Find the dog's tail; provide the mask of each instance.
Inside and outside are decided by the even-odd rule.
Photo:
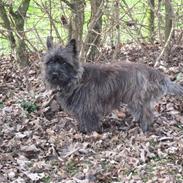
[[[172,95],[174,95],[183,96],[183,86],[182,86],[179,84],[175,83],[168,79],[167,82],[167,94]]]

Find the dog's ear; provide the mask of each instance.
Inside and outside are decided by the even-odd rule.
[[[67,44],[66,48],[73,53],[74,53],[75,56],[77,53],[76,39],[75,41],[75,39],[71,39],[69,43]]]
[[[51,36],[47,36],[47,41],[46,42],[47,48],[48,50],[52,48],[53,48],[53,37]]]

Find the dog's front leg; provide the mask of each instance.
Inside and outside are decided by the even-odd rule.
[[[100,119],[98,115],[97,114],[93,112],[90,113],[86,112],[88,113],[84,113],[80,115],[79,120],[79,130],[83,133],[90,133],[94,131],[99,132],[103,131],[102,130],[100,123]]]

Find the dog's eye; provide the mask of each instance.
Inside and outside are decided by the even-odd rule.
[[[45,63],[48,65],[53,63],[52,60],[49,60]]]
[[[66,68],[70,67],[69,66],[69,64],[65,62],[61,64],[63,65],[62,66]]]
[[[55,59],[51,59],[46,62],[47,65],[50,65],[58,63],[61,64],[59,63],[63,64],[62,63],[59,58],[53,58]]]
[[[69,64],[65,62],[61,65],[67,70],[70,71],[72,68],[73,67]]]

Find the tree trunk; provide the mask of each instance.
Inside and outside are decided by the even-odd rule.
[[[25,20],[27,11],[29,6],[30,0],[22,0],[22,1],[20,5],[17,10],[17,11],[14,12],[12,6],[10,8],[10,13],[13,19],[15,24],[16,36],[17,40],[16,41],[16,58],[18,62],[21,66],[25,66],[28,65],[28,58],[26,50],[26,46],[24,38],[25,38],[24,25]]]
[[[169,57],[171,49],[171,40],[173,33],[173,18],[174,14],[173,9],[171,2],[171,0],[165,0],[165,45],[167,42],[167,46],[165,50],[165,58],[168,62],[169,61]]]
[[[149,35],[149,39],[152,43],[154,40],[154,21],[155,17],[154,13],[155,7],[155,0],[149,0],[148,2],[149,4],[148,13],[147,17],[148,15],[148,23]]]
[[[85,1],[83,0],[71,0],[71,4],[70,4],[72,12],[72,15],[70,20],[69,35],[69,39],[76,39],[78,47],[78,51],[80,51],[81,46],[82,42],[83,29],[84,21],[84,11]]]
[[[12,51],[15,49],[16,45],[14,36],[12,31],[11,24],[11,23],[7,15],[6,10],[2,1],[3,0],[0,0],[0,16],[3,22],[3,27],[7,30],[8,34],[7,37],[9,41],[10,45]]]
[[[163,37],[161,31],[161,26],[162,28],[161,24],[162,26],[162,21],[161,8],[162,4],[161,0],[158,0],[157,4],[158,2],[157,7],[158,8],[157,11],[158,25],[158,31],[159,39],[162,46],[163,42],[163,38],[161,37]]]
[[[171,4],[171,0],[165,0],[165,42],[167,41],[171,31],[172,27],[173,12],[172,6]]]
[[[5,4],[5,3],[2,2],[2,0],[0,0],[0,16],[3,22],[3,27],[7,30],[8,34],[7,37],[10,43],[11,49],[16,51],[16,59],[18,63],[22,66],[24,66],[28,65],[28,58],[26,52],[26,46],[24,38],[25,38],[24,26],[24,22],[26,17],[26,13],[28,9],[30,1],[31,0],[22,0],[16,12],[13,9],[13,5],[11,4],[7,4],[6,6],[8,7],[6,10]],[[8,14],[8,11],[11,16],[11,18]],[[14,35],[13,33],[14,31]]]
[[[114,61],[116,60],[119,53],[120,43],[121,42],[120,39],[120,22],[119,24],[120,20],[120,2],[119,0],[115,0],[114,4],[113,15],[114,15],[113,22],[115,23],[113,23],[115,26],[113,31],[115,31],[115,41],[113,41],[113,43],[115,42],[114,46],[113,44],[112,46],[113,50],[114,50],[112,58],[113,62]]]
[[[102,22],[102,9],[99,9],[103,1],[104,0],[92,0],[91,3],[91,16],[90,23],[93,22],[94,22],[93,29],[89,30],[88,34],[89,34],[88,40],[87,44],[88,44],[86,51],[86,53],[88,52],[87,60],[93,61],[97,56],[99,52],[99,48],[101,40]],[[98,17],[96,17],[96,15],[98,12]]]

